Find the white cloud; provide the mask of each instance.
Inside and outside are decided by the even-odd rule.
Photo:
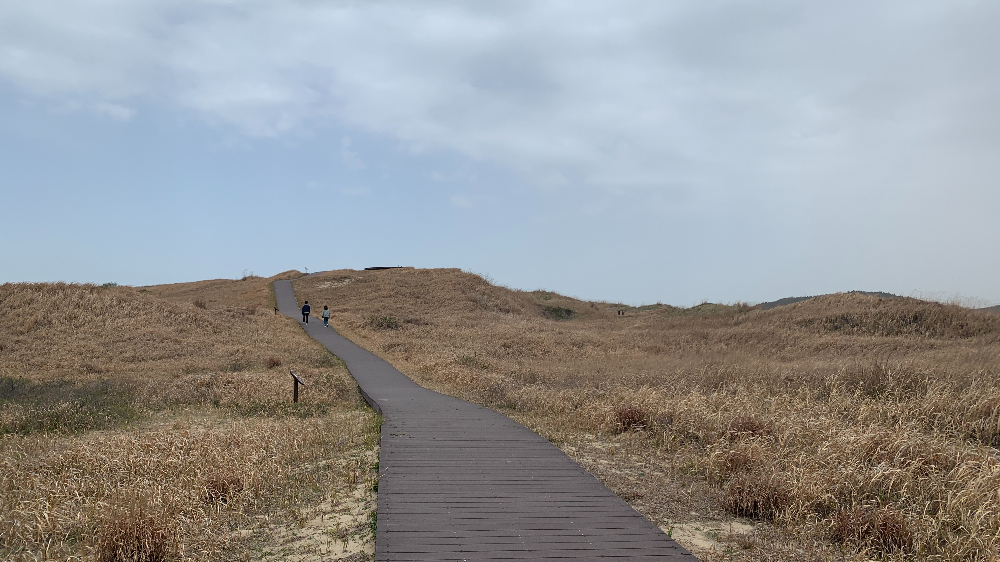
[[[367,168],[366,164],[361,159],[355,151],[351,150],[352,142],[350,137],[343,137],[341,141],[341,160],[347,167],[353,170],[363,170]]]
[[[176,1],[79,0],[9,3],[0,12],[0,76],[36,96],[88,105],[119,120],[132,119],[139,104],[158,104],[194,113],[206,121],[253,138],[292,135],[330,124],[400,143],[416,152],[443,149],[505,166],[548,189],[585,183],[603,188],[684,189],[711,204],[749,190],[774,196],[846,185],[863,192],[908,159],[937,158],[927,143],[945,138],[956,151],[964,145],[998,147],[1000,75],[992,58],[998,44],[989,22],[996,22],[1000,5],[984,2],[846,2],[831,4],[717,2],[593,1],[510,2],[502,4],[388,1],[363,3]],[[341,146],[340,159],[354,171],[368,167],[349,141]]]
[[[136,110],[132,108],[116,104],[103,102],[98,102],[93,107],[97,113],[105,115],[122,122],[129,122],[136,114]]]

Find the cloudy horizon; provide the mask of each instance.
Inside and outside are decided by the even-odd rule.
[[[998,151],[1000,141],[1000,72],[993,60],[1000,5],[983,2],[849,2],[820,6],[788,2],[442,2],[279,2],[82,0],[77,2],[9,3],[0,10],[0,184],[5,211],[0,282],[56,280],[152,284],[298,269],[317,270],[385,265],[461,267],[520,289],[544,288],[584,298],[635,303],[762,302],[784,297],[861,290],[990,304],[1000,302]]]

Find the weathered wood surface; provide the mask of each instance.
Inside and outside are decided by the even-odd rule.
[[[523,426],[494,411],[420,387],[383,360],[337,334],[335,330],[316,322],[302,325],[306,332],[344,360],[369,403],[384,416],[381,441],[379,489],[377,503],[376,561],[457,560],[540,560],[552,558],[696,561],[694,557],[549,442]],[[301,318],[290,280],[273,283],[279,310],[295,319]]]

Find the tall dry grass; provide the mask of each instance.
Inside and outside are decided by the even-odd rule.
[[[888,299],[852,294],[831,295],[767,311],[747,306],[703,305],[687,309],[656,305],[638,308],[609,303],[579,301],[546,291],[515,292],[458,270],[401,270],[366,272],[342,270],[295,281],[298,298],[331,307],[337,330],[381,355],[422,384],[499,409],[553,440],[650,518],[668,528],[691,521],[748,518],[758,523],[753,536],[720,537],[715,546],[694,549],[708,559],[930,558],[952,560],[990,560],[1000,555],[1000,466],[995,447],[1000,444],[1000,317],[953,306],[910,299]]]
[[[304,334],[294,321],[275,315],[268,305],[270,280],[250,277],[245,280],[143,288],[58,284],[7,284],[0,286],[0,543],[3,560],[232,560],[269,559],[290,552],[280,537],[320,504],[332,515],[356,511],[359,489],[365,492],[360,501],[371,503],[374,495],[366,485],[377,444],[378,418],[364,404],[344,364]],[[298,405],[291,404],[291,367],[308,381]],[[344,532],[367,534],[365,518]],[[315,551],[304,559],[330,558],[330,552]]]

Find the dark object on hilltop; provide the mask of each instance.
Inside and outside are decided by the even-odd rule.
[[[760,308],[766,310],[781,306],[793,304],[814,298],[814,296],[806,296],[804,297],[788,297],[757,305]]]
[[[858,294],[870,296],[874,296],[879,298],[888,299],[898,299],[904,297],[890,293],[882,292],[878,291],[874,292],[864,291],[849,291],[848,294]]]
[[[825,295],[813,295],[815,296],[793,297],[787,297],[774,301],[758,304],[757,307],[764,310],[772,309],[781,306],[793,304],[814,298],[817,296],[827,296]],[[890,299],[903,298],[894,294],[883,292],[855,291],[850,291],[846,294],[856,294],[879,297],[879,298]]]
[[[366,271],[384,270],[391,269],[403,268],[403,266],[378,266],[374,267],[366,267],[365,270]]]

